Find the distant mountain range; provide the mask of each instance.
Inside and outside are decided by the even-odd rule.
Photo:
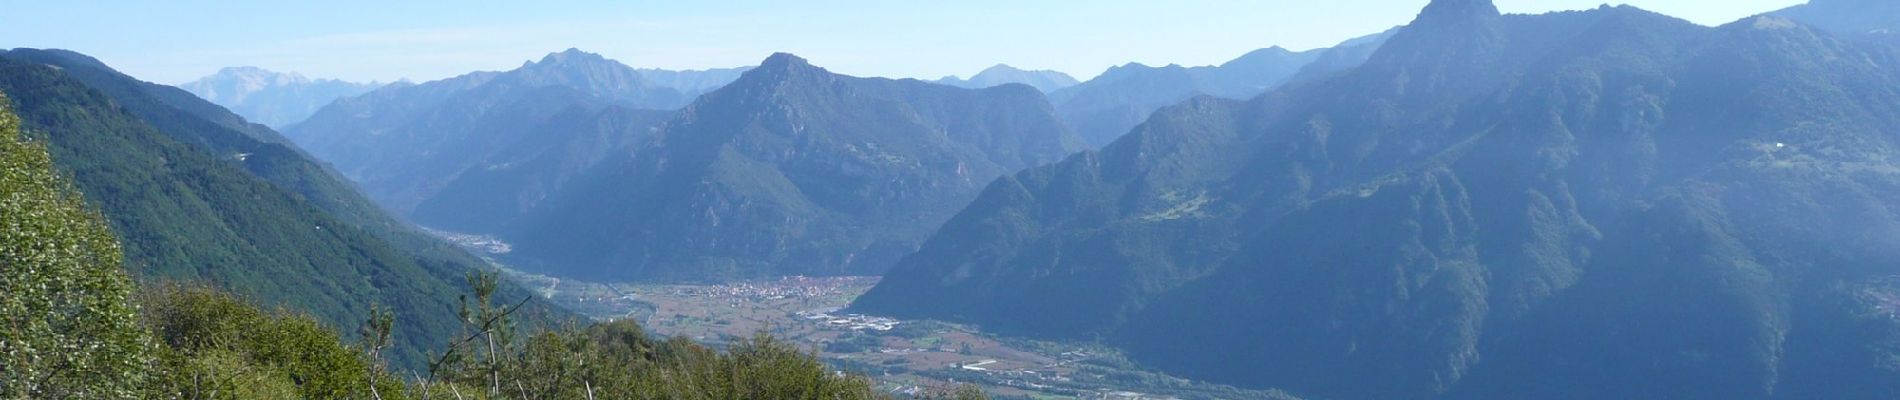
[[[1065,121],[1095,147],[1106,145],[1135,127],[1160,108],[1203,95],[1234,99],[1250,98],[1293,79],[1311,64],[1324,70],[1308,73],[1312,75],[1354,67],[1382,43],[1387,34],[1379,34],[1349,41],[1335,48],[1295,52],[1277,47],[1257,50],[1218,66],[1186,67],[1178,65],[1155,67],[1134,63],[1111,68],[1094,79],[1055,91],[1049,94]]]
[[[642,78],[655,85],[679,91],[689,96],[694,96],[715,90],[735,80],[752,67],[740,67],[702,70],[687,70],[681,71],[645,68],[635,70]]]
[[[1024,85],[968,90],[907,80],[868,79],[836,75],[792,55],[778,54],[724,88],[705,95],[646,136],[626,143],[547,201],[504,230],[504,236],[516,242],[516,260],[566,275],[616,279],[704,280],[784,275],[878,274],[917,245],[926,234],[995,177],[1056,160],[1083,148],[1079,139],[1063,127],[1042,95]]]
[[[233,67],[222,69],[215,74],[177,86],[199,97],[226,108],[250,121],[276,128],[280,128],[307,118],[323,106],[337,99],[359,95],[380,87],[381,83],[357,83],[327,79],[311,79],[295,73],[280,73],[253,67]]]
[[[1845,35],[1879,35],[1891,38],[1900,35],[1900,20],[1893,17],[1900,14],[1900,2],[1880,0],[1811,0],[1809,3],[1777,11],[1772,14],[1796,20]]]
[[[993,178],[1054,161],[1085,148],[1061,122],[1041,93],[1021,85],[968,90],[910,80],[866,79],[836,75],[789,55],[778,55],[675,112],[682,92],[651,84],[640,72],[595,55],[570,50],[510,72],[482,73],[406,87],[393,87],[336,103],[288,131],[290,136],[352,177],[380,204],[423,225],[454,231],[497,235],[515,244],[507,262],[564,275],[614,279],[707,280],[794,274],[879,274]]]
[[[1852,39],[1779,17],[1756,17],[1713,28],[1628,7],[1532,15],[1501,15],[1489,0],[1437,0],[1356,68],[1296,81],[1247,101],[1202,97],[1167,107],[1112,145],[995,181],[852,307],[857,312],[969,322],[993,332],[1047,338],[1092,339],[1126,348],[1133,360],[1192,378],[1336,399],[1819,399],[1880,399],[1900,395],[1900,222],[1893,200],[1900,195],[1900,49],[1891,42]]]
[[[1047,93],[1080,84],[1076,79],[1062,72],[1045,70],[1027,71],[1000,64],[986,69],[966,80],[955,76],[945,77],[934,82],[936,83],[970,89],[981,89],[1010,84],[1025,84]]]
[[[139,81],[81,53],[31,49],[0,50],[0,84],[30,143],[41,145],[120,237],[130,273],[143,283],[203,282],[348,329],[367,321],[372,305],[397,313],[395,363],[415,370],[438,340],[465,331],[456,301],[471,291],[463,275],[491,264],[409,225],[500,237],[514,249],[492,261],[565,278],[621,282],[727,281],[790,275],[883,275],[847,312],[978,325],[985,333],[1117,347],[1131,362],[1186,378],[1323,399],[1900,399],[1900,39],[1900,3],[1883,0],[1821,0],[1711,28],[1628,6],[1535,15],[1504,15],[1491,0],[1432,0],[1409,25],[1317,50],[1260,49],[1215,67],[1120,65],[1085,83],[1056,72],[995,66],[964,80],[881,79],[839,75],[791,54],[774,54],[755,67],[693,71],[643,69],[571,48],[509,70],[377,87],[236,67],[179,88]],[[531,302],[522,323],[560,323],[569,313]],[[508,299],[534,298],[524,287],[505,286]]]
[[[336,328],[361,326],[374,304],[394,312],[399,320],[395,338],[403,345],[391,355],[400,366],[421,367],[425,349],[434,349],[460,325],[455,318],[456,298],[468,293],[463,274],[487,263],[386,216],[340,177],[308,157],[267,127],[255,124],[177,88],[144,82],[121,74],[93,58],[62,50],[16,49],[0,53],[0,91],[10,96],[28,134],[47,144],[60,172],[69,174],[88,202],[102,212],[123,241],[129,273],[147,283],[175,281],[210,284],[273,306],[282,306],[305,312]],[[528,323],[567,314],[538,305],[529,306]],[[519,299],[530,293],[509,284],[504,295]]]
[[[728,84],[742,69],[681,72],[641,71],[592,53],[571,49],[506,72],[479,72],[423,84],[393,86],[333,103],[309,119],[285,130],[291,138],[356,181],[371,198],[400,215],[410,215],[419,204],[434,202],[473,204],[521,203],[519,208],[528,208],[553,187],[489,192],[480,200],[464,197],[437,199],[439,192],[452,189],[458,178],[531,157],[525,151],[563,145],[547,135],[567,135],[573,132],[549,132],[543,126],[572,127],[578,120],[611,108],[621,110],[672,110],[683,106],[701,93]],[[466,227],[475,218],[502,221],[509,215],[457,215],[424,219],[425,224]],[[578,168],[594,161],[590,158],[562,158],[557,161]],[[555,175],[547,183],[565,181]]]

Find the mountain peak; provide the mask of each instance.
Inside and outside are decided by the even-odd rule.
[[[821,75],[829,72],[813,65],[805,59],[795,55],[781,52],[774,54],[766,59],[756,68],[742,75],[741,81],[755,76],[760,77],[750,79],[765,79],[769,81],[781,81],[791,79],[795,77]]]
[[[207,77],[203,79],[210,79],[217,77],[253,82],[253,84],[273,85],[285,85],[306,83],[311,80],[296,72],[278,72],[254,66],[223,67],[212,77]]]
[[[1418,18],[1419,22],[1442,20],[1447,21],[1464,20],[1499,16],[1500,12],[1492,0],[1433,0],[1420,14]]]
[[[979,72],[979,75],[986,73],[1020,72],[1028,72],[1005,64],[997,64]]]
[[[731,86],[770,85],[777,85],[795,81],[802,81],[814,79],[824,79],[829,75],[829,71],[812,65],[805,59],[795,55],[781,52],[772,55],[763,61],[756,67],[743,73]]]
[[[813,66],[805,59],[790,53],[779,52],[772,55],[762,62],[758,69],[765,70],[781,70],[810,68]]]
[[[951,76],[936,81],[936,83],[971,89],[980,89],[1012,84],[1024,84],[1046,93],[1078,84],[1073,77],[1061,72],[1049,70],[1026,70],[999,63],[983,70],[967,79]]]
[[[1748,23],[1750,28],[1758,30],[1772,30],[1797,29],[1800,25],[1791,19],[1770,15],[1762,15],[1751,18],[1753,19]]]
[[[1261,65],[1281,63],[1285,60],[1300,54],[1278,46],[1254,50],[1220,65],[1223,68],[1235,67],[1242,68],[1256,68]]]
[[[531,65],[560,65],[582,63],[596,63],[610,61],[601,55],[580,50],[576,48],[570,48],[563,51],[549,54],[545,56],[537,63],[528,63]]]
[[[275,74],[275,72],[258,67],[252,66],[236,66],[222,68],[216,73],[222,75],[265,74]]]
[[[1297,53],[1281,46],[1276,45],[1266,48],[1257,49],[1242,56],[1242,57],[1272,55],[1289,55]]]

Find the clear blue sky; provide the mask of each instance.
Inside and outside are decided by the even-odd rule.
[[[142,79],[179,84],[227,66],[247,65],[352,80],[437,79],[477,70],[505,70],[553,51],[574,47],[603,54],[634,66],[679,69],[752,65],[776,50],[796,53],[835,71],[862,76],[923,77],[969,74],[995,63],[1068,72],[1084,79],[1121,63],[1205,65],[1225,61],[1252,49],[1278,45],[1294,49],[1315,48],[1408,22],[1429,0],[1120,0],[1056,1],[1016,0],[917,1],[817,0],[634,1],[620,0],[550,1],[418,1],[396,0],[254,1],[205,0],[127,1],[81,0],[11,1],[0,21],[0,47],[64,48],[88,53]],[[1626,3],[1712,26],[1799,3],[1806,0],[1630,0]],[[1505,13],[1530,13],[1596,7],[1603,0],[1496,0]]]

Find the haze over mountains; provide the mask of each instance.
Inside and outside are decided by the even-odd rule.
[[[527,215],[503,236],[517,239],[521,255],[569,274],[617,278],[659,278],[750,277],[783,274],[827,275],[880,273],[994,177],[1055,160],[1082,149],[1081,141],[1063,126],[1041,94],[1020,84],[973,91],[915,81],[839,76],[789,54],[778,54],[728,86],[704,96],[660,127],[652,136],[584,174],[586,181],[550,198],[549,205]]]
[[[1062,73],[997,65],[970,77],[930,81],[846,76],[783,52],[750,67],[693,71],[640,69],[575,48],[509,70],[375,88],[234,68],[181,89],[143,82],[76,52],[24,49],[0,52],[0,84],[28,129],[120,235],[137,278],[195,280],[310,313],[335,326],[359,326],[372,303],[397,311],[407,367],[464,321],[452,298],[470,292],[462,274],[498,263],[565,282],[720,283],[792,276],[882,276],[844,312],[968,324],[996,337],[1114,348],[1135,364],[1189,379],[1320,399],[1900,399],[1900,84],[1900,2],[1825,0],[1711,27],[1628,6],[1532,15],[1502,15],[1491,0],[1433,0],[1407,25],[1312,51],[1262,48],[1215,67],[1120,65],[1084,83]],[[485,260],[418,233],[414,226],[497,237],[513,249]],[[567,319],[567,312],[536,305],[532,323]],[[279,131],[254,122],[298,114],[309,114]]]
[[[1027,71],[1001,64],[997,64],[974,75],[967,80],[954,76],[945,77],[933,82],[941,84],[969,89],[983,89],[1008,84],[1025,84],[1047,93],[1080,84],[1076,79],[1062,72],[1045,70]]]
[[[250,121],[280,129],[288,125],[308,118],[320,108],[340,98],[356,96],[383,86],[380,82],[358,83],[327,79],[311,79],[295,73],[280,73],[253,67],[230,67],[195,81],[177,86],[206,100],[224,107]]]
[[[1806,4],[1777,11],[1774,14],[1803,22],[1844,35],[1877,35],[1891,37],[1900,31],[1900,21],[1892,17],[1900,14],[1900,3],[1890,1],[1872,0],[1814,0]]]
[[[1128,349],[1137,360],[1191,377],[1328,398],[1716,398],[1733,399],[1884,398],[1900,392],[1900,350],[1899,298],[1900,222],[1891,212],[1900,180],[1893,172],[1900,117],[1895,45],[1826,33],[1785,18],[1759,17],[1711,28],[1628,7],[1535,15],[1500,15],[1488,0],[1438,0],[1351,73],[1293,85],[1244,102],[1205,97],[1167,108],[1112,146],[999,180],[853,306],[861,312],[973,322],[993,331],[1051,338],[1100,338]]]
[[[876,274],[907,252],[989,180],[1027,167],[1053,162],[1084,148],[1039,92],[1016,85],[967,90],[909,80],[861,79],[832,74],[791,55],[779,55],[674,113],[681,92],[649,82],[642,72],[593,54],[569,50],[505,73],[481,73],[408,87],[395,87],[340,101],[288,130],[291,137],[356,180],[380,204],[427,227],[498,236],[515,244],[509,261],[561,274],[622,279],[704,279],[799,274]]]
[[[689,96],[696,96],[719,88],[735,80],[752,67],[740,67],[736,68],[723,68],[700,70],[687,70],[681,71],[645,68],[635,69],[641,77],[657,86],[669,88],[680,91]]]
[[[609,108],[640,110],[672,110],[683,106],[701,93],[736,78],[736,69],[692,72],[643,72],[595,54],[569,49],[506,72],[479,72],[443,80],[403,86],[394,86],[331,104],[309,119],[286,129],[286,134],[320,158],[332,164],[358,183],[371,198],[400,215],[410,215],[417,205],[432,201],[440,191],[450,189],[461,176],[529,157],[520,152],[559,143],[537,134],[536,128],[549,124],[567,124]],[[500,192],[484,194],[532,203],[545,195],[527,187],[528,192]],[[591,160],[563,157],[559,162],[589,164]],[[503,221],[508,215],[480,216]],[[454,201],[491,201],[459,198]]]
[[[1305,75],[1319,75],[1355,67],[1383,42],[1385,33],[1349,41],[1335,48],[1294,52],[1278,47],[1257,50],[1218,66],[1186,67],[1175,65],[1152,67],[1136,63],[1111,68],[1094,79],[1053,92],[1049,95],[1066,122],[1094,147],[1106,145],[1130,130],[1160,108],[1202,95],[1233,99],[1250,98],[1295,78],[1310,66],[1315,69]]]

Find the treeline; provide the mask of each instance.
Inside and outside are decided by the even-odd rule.
[[[393,370],[384,359],[392,347],[396,321],[392,314],[376,308],[358,332],[345,336],[301,312],[263,309],[244,299],[198,284],[162,284],[140,291],[123,270],[123,250],[102,215],[88,208],[78,192],[55,168],[44,144],[25,139],[4,95],[0,95],[0,398],[9,399],[663,399],[885,399],[865,378],[832,372],[812,355],[763,334],[720,351],[680,338],[660,341],[629,321],[524,333],[510,319],[525,301],[504,304],[495,297],[499,283],[493,274],[477,273],[468,278],[476,296],[462,299],[460,333],[445,339],[423,370]],[[935,395],[948,398],[983,398],[978,390],[967,388]]]

